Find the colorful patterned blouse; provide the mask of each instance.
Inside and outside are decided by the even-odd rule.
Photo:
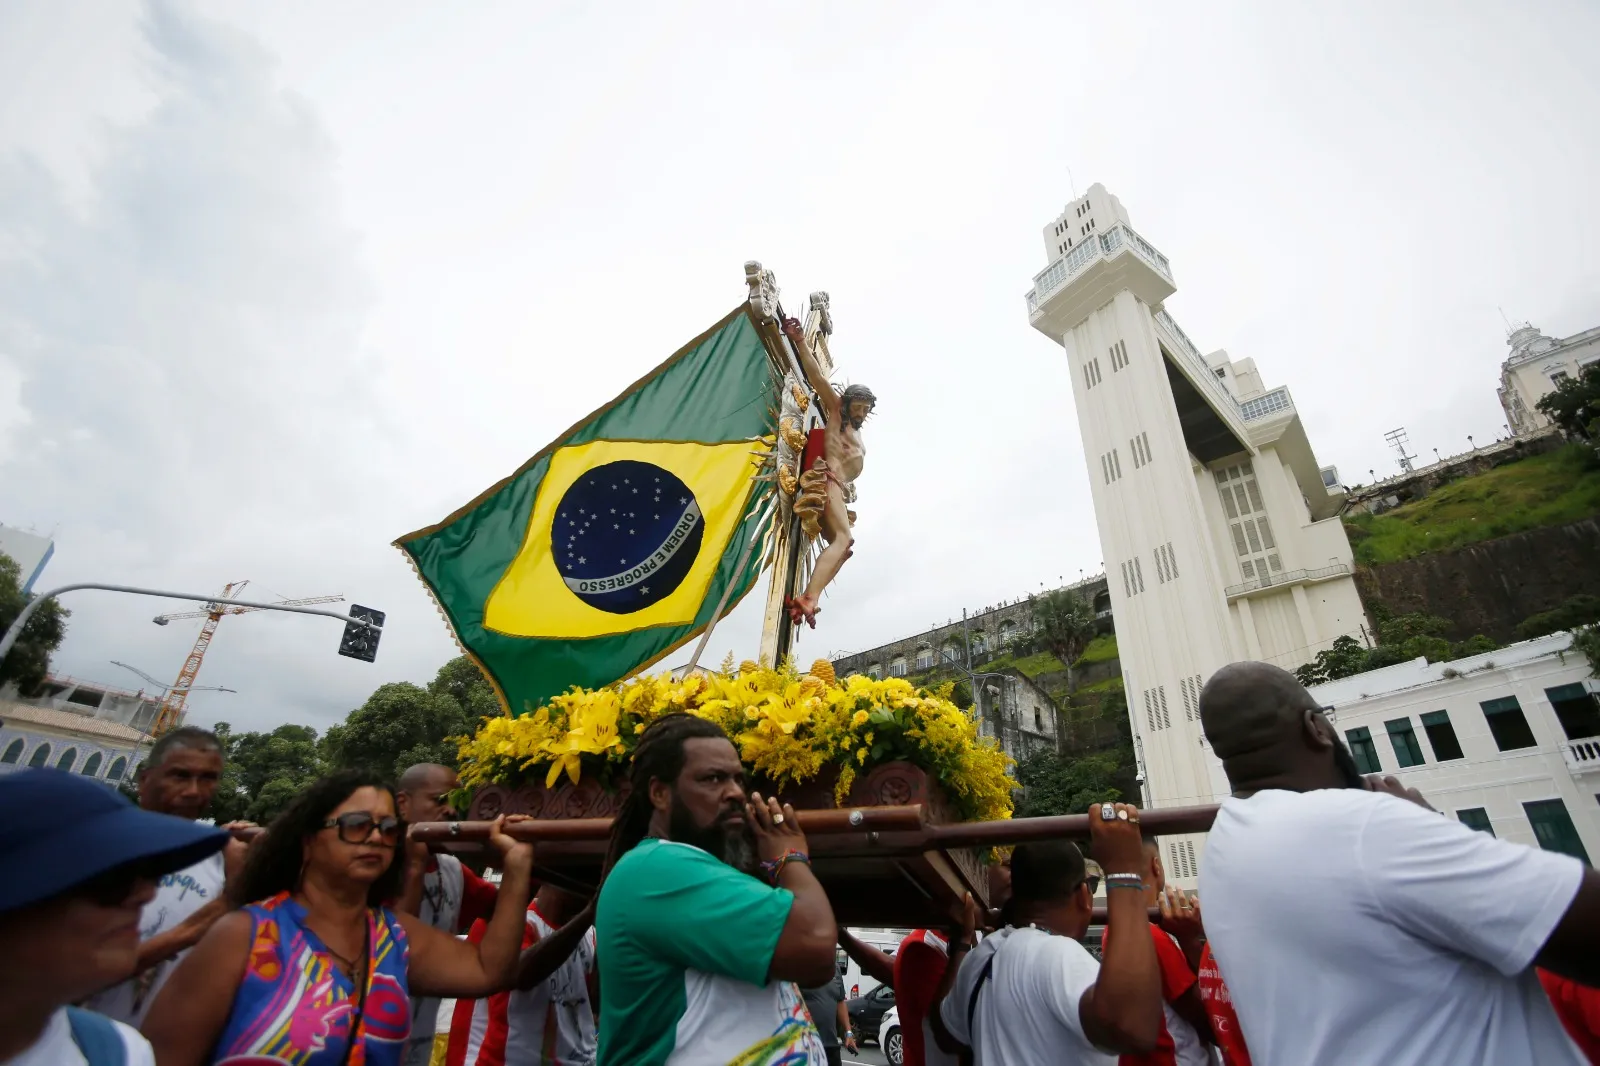
[[[249,963],[211,1062],[220,1066],[399,1066],[410,1027],[407,975],[408,940],[394,913],[386,908],[369,909],[369,953],[364,1007],[352,980],[338,968],[320,938],[303,924],[307,912],[286,893],[246,907],[253,924]]]

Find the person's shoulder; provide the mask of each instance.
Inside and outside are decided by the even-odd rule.
[[[112,1020],[122,1041],[126,1055],[125,1066],[157,1066],[153,1046],[138,1030],[123,1022]]]

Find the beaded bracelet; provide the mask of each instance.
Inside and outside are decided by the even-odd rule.
[[[791,848],[785,854],[774,860],[763,860],[760,864],[760,868],[767,879],[772,885],[777,885],[782,869],[791,862],[798,862],[810,865],[809,856],[805,853]]]

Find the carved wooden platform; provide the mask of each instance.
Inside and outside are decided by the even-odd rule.
[[[910,762],[890,762],[874,768],[853,783],[845,808],[922,807],[924,828],[890,832],[867,831],[814,836],[808,841],[815,871],[826,888],[839,921],[854,925],[915,926],[944,924],[958,915],[963,895],[970,891],[981,904],[987,900],[987,875],[976,847],[941,847],[934,839],[939,827],[952,828],[957,820],[939,782]],[[611,818],[627,792],[611,792],[590,779],[574,784],[564,779],[553,788],[530,784],[514,789],[492,784],[474,793],[467,818],[487,821],[505,812],[555,820]],[[549,881],[589,890],[597,881],[606,846],[605,839],[546,842],[536,846],[538,872]],[[770,783],[752,782],[750,788],[800,809],[833,809],[837,769],[829,766],[816,778],[801,785],[773,789]]]

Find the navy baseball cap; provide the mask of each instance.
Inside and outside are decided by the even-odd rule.
[[[145,862],[154,876],[179,870],[221,850],[230,838],[227,831],[185,819],[141,810],[113,789],[90,778],[53,769],[27,769],[0,776],[0,867],[8,872],[0,881],[0,913],[52,898],[103,873],[133,862]]]

